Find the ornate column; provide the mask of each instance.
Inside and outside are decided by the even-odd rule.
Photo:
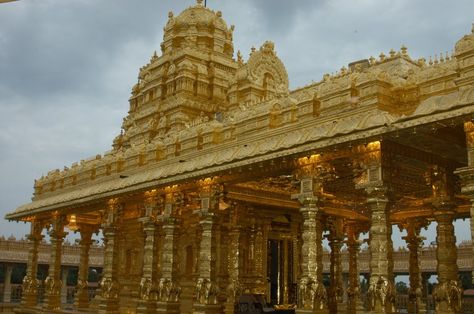
[[[410,287],[408,293],[409,298],[408,303],[408,313],[413,314],[426,313],[426,305],[423,300],[423,296],[422,292],[423,288],[420,267],[420,259],[419,261],[420,248],[423,243],[424,238],[420,236],[420,232],[421,228],[426,226],[427,222],[421,219],[412,218],[400,225],[400,229],[406,229],[408,235],[403,238],[407,243],[410,255],[409,260],[409,275]]]
[[[142,277],[140,282],[139,299],[137,306],[137,313],[142,314],[155,313],[155,303],[151,293],[154,286],[153,269],[155,261],[155,244],[156,228],[155,223],[156,215],[157,193],[155,189],[144,193],[144,198],[145,216],[140,218],[145,236],[143,255],[143,268]]]
[[[105,220],[103,224],[103,230],[105,247],[104,254],[104,264],[102,276],[103,276],[99,284],[100,288],[99,310],[98,311],[99,314],[118,314],[120,285],[117,279],[118,265],[118,252],[117,241],[121,215],[121,206],[118,199],[111,199],[107,201],[107,206],[105,214]]]
[[[462,190],[461,188],[462,193],[468,196],[471,202],[470,215],[471,242],[474,244],[474,124],[472,121],[464,122],[464,129],[466,136],[466,143],[468,159],[468,166],[463,168],[458,169],[455,173],[461,178]],[[473,266],[474,264],[474,245],[472,246],[473,250]],[[472,272],[474,283],[474,268]]]
[[[181,290],[177,279],[178,267],[177,253],[178,230],[178,220],[175,216],[177,199],[174,193],[169,192],[166,196],[165,205],[165,210],[160,219],[162,223],[162,228],[164,236],[163,245],[161,255],[161,277],[159,281],[157,311],[159,313],[180,313],[180,305],[179,301]]]
[[[241,292],[240,272],[242,266],[240,260],[240,242],[241,228],[238,217],[239,214],[237,204],[233,203],[230,215],[229,234],[228,261],[228,272],[229,280],[226,293],[227,297],[224,310],[225,314],[233,314]]]
[[[347,293],[348,297],[348,309],[347,313],[352,314],[361,314],[366,312],[361,301],[360,296],[360,284],[358,264],[358,255],[360,247],[361,241],[359,240],[360,230],[360,222],[354,221],[350,221],[346,226],[348,254],[349,254],[349,285]]]
[[[63,240],[67,233],[64,230],[64,226],[66,221],[64,216],[63,216],[58,213],[54,213],[50,229],[48,233],[50,237],[51,247],[51,253],[48,274],[47,278],[45,280],[45,301],[44,308],[50,311],[59,310],[61,307],[61,290],[62,286],[61,275],[61,264],[62,246]]]
[[[437,265],[438,283],[433,290],[433,297],[436,305],[436,309],[435,313],[452,314],[457,313],[461,313],[462,293],[462,286],[459,280],[457,262],[457,250],[453,224],[454,214],[451,204],[436,204],[435,218],[438,224],[436,241],[437,243],[437,249],[436,253],[437,259]]]
[[[300,209],[303,217],[302,236],[302,246],[301,263],[302,273],[299,284],[298,291],[298,304],[297,313],[328,313],[327,301],[327,293],[322,281],[322,258],[323,254],[322,245],[322,233],[323,231],[318,203],[319,199],[315,192],[322,190],[322,182],[314,180],[312,176],[304,176],[301,180],[301,186],[298,198],[302,206]]]
[[[462,287],[458,277],[457,256],[456,238],[455,238],[453,222],[455,214],[453,199],[454,193],[454,182],[452,172],[447,165],[433,165],[426,174],[426,180],[432,190],[432,196],[431,201],[433,208],[433,215],[437,222],[437,238],[436,236],[437,248],[436,252],[437,258],[437,267],[438,283],[433,290],[433,296],[436,306],[436,313],[443,313],[448,314],[457,313],[461,313]]]
[[[333,218],[331,217],[328,223],[329,225],[329,232],[328,238],[331,251],[330,256],[330,285],[328,293],[329,297],[329,309],[330,313],[345,313],[345,305],[343,302],[343,280],[342,273],[341,250],[344,238],[343,227],[343,223],[342,219]]]
[[[32,307],[37,305],[38,292],[38,288],[39,282],[37,278],[38,260],[38,248],[40,243],[43,238],[41,234],[43,227],[42,223],[38,221],[34,220],[31,223],[31,229],[30,233],[27,238],[30,244],[30,248],[28,254],[28,260],[27,265],[26,274],[23,280],[22,287],[22,299],[21,303],[23,307]]]
[[[201,204],[200,209],[197,211],[200,218],[200,225],[202,230],[199,253],[198,264],[198,279],[196,284],[195,297],[195,302],[193,305],[193,313],[207,314],[212,313],[222,313],[223,309],[218,298],[220,293],[219,288],[216,282],[216,245],[215,230],[216,210],[218,209],[220,193],[219,186],[212,185],[207,179],[202,181],[202,188],[200,192]]]
[[[3,301],[5,303],[10,303],[11,301],[11,279],[13,267],[13,264],[7,263],[6,262],[6,267],[4,277],[4,282]]]
[[[367,206],[370,212],[370,218],[371,220],[369,242],[370,256],[370,276],[368,292],[368,308],[371,313],[385,313],[390,314],[395,312],[395,290],[393,274],[393,246],[391,238],[392,228],[390,221],[390,215],[387,183],[384,180],[385,161],[390,160],[389,158],[382,158],[382,153],[385,154],[381,141],[375,141],[364,145],[360,145],[354,148],[354,153],[356,157],[356,164],[361,166],[361,175],[356,180],[356,188],[365,190],[367,197]]]
[[[387,207],[388,201],[387,197],[383,194],[374,194],[368,198],[367,203],[371,213],[371,221],[369,242],[370,256],[370,276],[368,292],[369,304],[369,309],[374,313],[394,313],[395,291],[393,273],[393,245],[391,240],[392,228],[389,219],[389,212]]]
[[[92,235],[94,228],[90,226],[84,225],[79,226],[79,231],[81,235],[81,239],[79,243],[80,247],[80,257],[77,282],[76,291],[74,298],[74,304],[77,309],[87,309],[89,306],[88,276],[89,274],[89,253],[90,247],[92,243]]]

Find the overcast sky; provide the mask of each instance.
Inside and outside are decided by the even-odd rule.
[[[139,67],[147,63],[154,50],[158,52],[169,10],[177,14],[188,6],[195,4],[194,0],[22,0],[12,3],[0,4],[0,216],[29,201],[32,195],[34,179],[51,170],[109,150],[113,137],[119,133],[121,122],[128,109],[128,99],[132,85],[136,82]],[[234,40],[235,51],[241,50],[246,60],[252,46],[258,47],[266,40],[273,40],[278,54],[286,66],[292,89],[321,79],[324,73],[334,72],[350,62],[388,52],[391,48],[398,49],[404,43],[413,58],[424,57],[452,50],[456,41],[469,32],[474,21],[474,0],[451,1],[441,0],[363,0],[357,1],[327,0],[207,0],[208,7],[222,11],[226,23],[235,25]],[[0,220],[0,234],[22,236],[29,229],[24,225]],[[460,223],[458,239],[470,238],[467,223]]]

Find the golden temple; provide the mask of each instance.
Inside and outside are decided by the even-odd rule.
[[[15,313],[61,313],[61,257],[66,229],[81,233],[78,283],[74,302],[77,313],[243,313],[238,305],[243,295],[260,295],[277,310],[292,309],[297,313],[396,313],[393,264],[392,226],[404,228],[409,251],[409,313],[427,313],[421,293],[420,250],[420,230],[432,222],[437,222],[436,252],[438,283],[433,293],[437,313],[461,313],[462,287],[459,280],[453,220],[474,216],[474,30],[457,42],[452,55],[442,54],[430,60],[410,58],[406,47],[350,64],[334,75],[325,75],[321,81],[290,91],[285,66],[277,56],[273,42],[266,41],[259,49],[253,49],[246,61],[239,51],[234,59],[233,26],[227,26],[220,11],[214,12],[199,1],[176,16],[170,12],[159,54],[155,52],[148,63],[139,70],[139,81],[132,89],[129,114],[124,118],[120,134],[113,140],[113,149],[60,170],[54,170],[35,181],[33,201],[6,215],[6,219],[31,222],[30,248],[21,304]],[[87,296],[87,281],[92,233],[102,231],[105,244],[100,292],[91,302]],[[51,251],[44,304],[38,304],[38,250],[45,227],[51,239]],[[358,254],[361,234],[369,232],[370,274],[367,305],[363,305],[360,298]],[[348,249],[349,271],[348,303],[343,302],[341,250],[344,244]],[[323,233],[330,243],[330,285],[323,285]]]

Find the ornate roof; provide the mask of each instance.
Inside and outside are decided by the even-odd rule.
[[[325,75],[321,81],[292,91],[288,91],[288,76],[284,65],[277,56],[272,42],[267,41],[258,49],[252,49],[248,61],[244,61],[240,52],[233,58],[232,33],[233,27],[228,28],[220,13],[202,6],[202,0],[175,17],[172,13],[166,26],[161,55],[154,53],[149,63],[140,69],[138,83],[132,89],[129,114],[124,120],[121,133],[116,137],[111,151],[81,161],[61,170],[56,169],[36,181],[33,202],[20,207],[6,217],[10,219],[22,219],[36,212],[61,208],[93,199],[193,178],[279,157],[373,136],[425,123],[429,119],[444,119],[471,113],[474,100],[472,66],[474,62],[474,34],[465,35],[457,44],[455,56],[442,55],[428,62],[424,59],[412,60],[405,48],[352,64],[349,68],[344,67],[334,75]]]

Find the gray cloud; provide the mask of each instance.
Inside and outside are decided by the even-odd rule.
[[[135,83],[139,67],[147,63],[154,50],[158,50],[169,10],[176,14],[196,1],[116,0],[86,0],[68,1],[46,0],[23,0],[0,5],[0,148],[0,216],[28,201],[32,192],[33,180],[51,170],[108,150],[114,136],[119,132],[122,117],[127,113],[131,85]],[[323,73],[335,71],[350,62],[406,45],[413,57],[427,56],[452,49],[456,41],[470,30],[472,21],[467,13],[474,10],[473,0],[447,1],[371,0],[359,1],[327,0],[321,1],[246,0],[234,1],[208,0],[208,7],[221,11],[228,24],[235,24],[234,44],[246,57],[252,46],[259,46],[266,40],[274,40],[278,54],[286,65],[292,88],[322,79]],[[0,234],[23,234],[26,228],[0,222]]]

